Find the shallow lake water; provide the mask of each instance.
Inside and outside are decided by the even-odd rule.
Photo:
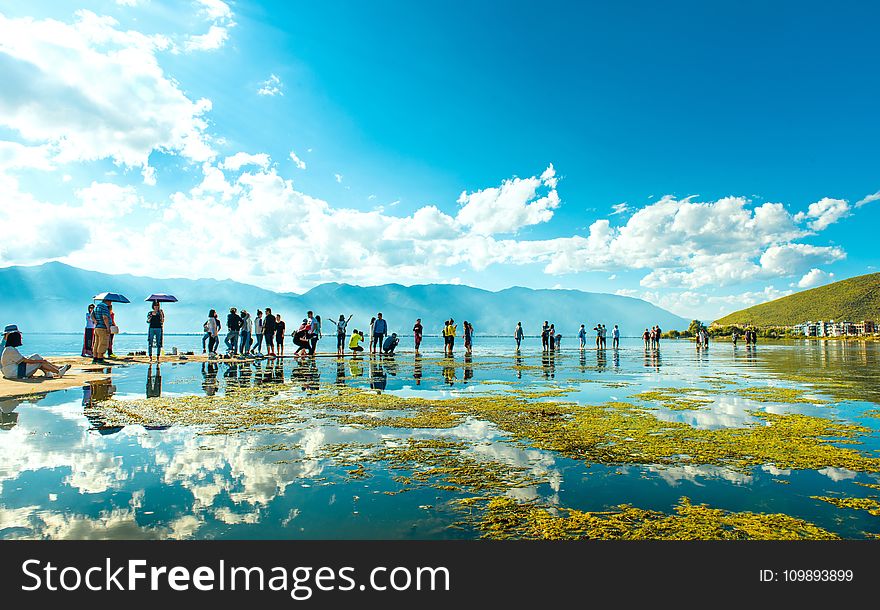
[[[648,412],[660,421],[684,423],[700,431],[771,425],[760,415],[800,413],[864,426],[848,446],[871,458],[880,458],[880,383],[877,376],[880,348],[876,342],[808,341],[733,347],[720,341],[700,352],[688,341],[666,341],[659,352],[646,352],[638,340],[626,339],[618,350],[580,352],[569,344],[554,356],[543,355],[534,338],[515,356],[507,339],[479,338],[474,355],[445,358],[431,338],[419,357],[405,350],[393,357],[260,361],[244,364],[168,362],[160,366],[131,365],[114,368],[112,382],[0,402],[0,538],[347,538],[394,539],[472,538],[481,536],[478,518],[455,501],[491,493],[548,508],[606,511],[622,504],[671,514],[682,496],[726,511],[787,514],[849,539],[880,535],[880,518],[864,510],[838,506],[812,497],[876,498],[880,474],[840,467],[781,468],[769,462],[740,469],[722,464],[678,463],[607,463],[577,459],[526,438],[515,438],[498,421],[469,414],[442,428],[373,425],[334,416],[332,409],[304,409],[282,423],[224,429],[192,423],[118,425],[102,417],[101,403],[209,395],[218,398],[237,391],[259,391],[265,400],[330,392],[343,387],[407,398],[423,398],[437,404],[525,390],[537,401],[563,400],[589,406],[625,402],[644,405],[635,395],[664,388],[689,388],[700,400],[692,409],[656,401]],[[510,467],[532,483],[485,491],[440,484],[410,484],[438,465],[340,459],[340,447],[399,447],[412,439],[449,440],[467,460]],[[801,389],[802,402],[752,397],[741,389]],[[354,415],[379,418],[402,413],[377,412],[367,407]],[[555,388],[567,390],[563,397],[552,395]]]

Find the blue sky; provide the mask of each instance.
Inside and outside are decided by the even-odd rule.
[[[861,3],[595,3],[457,2],[429,7],[419,3],[84,0],[75,2],[0,3],[0,102],[0,221],[23,227],[19,243],[0,246],[0,265],[64,261],[84,268],[151,275],[230,278],[280,290],[303,291],[325,280],[363,284],[457,282],[492,289],[518,285],[612,292],[645,298],[678,314],[708,318],[793,291],[876,270],[878,260],[866,228],[878,221],[878,151],[876,9]]]

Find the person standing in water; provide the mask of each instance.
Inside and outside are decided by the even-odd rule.
[[[586,343],[586,334],[585,325],[581,323],[578,335],[579,343],[579,347],[580,351],[584,351]]]
[[[258,309],[254,323],[253,329],[255,340],[255,344],[251,352],[253,355],[261,355],[261,348],[264,337],[263,333],[264,331],[264,322],[262,310]]]
[[[90,358],[93,357],[93,347],[95,323],[93,312],[95,308],[95,304],[89,304],[85,318],[84,340],[81,356]]]
[[[467,354],[472,354],[473,326],[469,322],[465,320],[463,324],[464,332],[464,341],[465,349]]]
[[[369,352],[374,353],[376,349],[375,329],[374,329],[376,321],[376,317],[374,315],[371,319],[369,329],[370,337],[370,341]]]
[[[163,343],[164,313],[158,301],[154,301],[151,310],[147,313],[148,333],[148,359],[152,362],[152,353],[154,342],[156,345],[157,356],[156,361],[159,362]]]
[[[615,324],[612,331],[612,348],[616,350],[619,348],[620,331],[619,330],[618,325]]]
[[[646,328],[643,334],[643,338],[645,349],[645,350],[649,350],[650,348],[651,334],[647,328]]]
[[[383,317],[382,313],[379,312],[373,326],[374,337],[376,346],[374,351],[378,350],[382,351],[384,339],[388,331],[387,322]]]
[[[454,319],[450,318],[448,324],[446,328],[446,333],[448,344],[448,355],[453,356],[455,338],[457,327],[454,323]]]
[[[337,335],[337,356],[343,356],[344,354],[347,324],[348,324],[353,316],[352,314],[346,319],[343,314],[340,314],[337,322],[331,321],[336,327]]]
[[[543,351],[548,351],[549,333],[549,324],[547,320],[545,320],[542,327],[541,333],[542,347]]]
[[[423,328],[420,317],[419,319],[417,319],[413,328],[415,347],[415,351],[418,352],[421,344],[423,332]]]
[[[547,335],[548,335],[548,339],[549,351],[555,351],[555,334],[556,336],[555,324],[550,324]]]
[[[275,342],[276,326],[277,322],[275,316],[272,312],[271,308],[267,307],[265,309],[265,318],[263,328],[267,353],[267,357],[274,358],[276,357],[275,348]]]
[[[275,330],[276,352],[277,356],[284,357],[284,344],[286,324],[282,319],[281,314],[276,314],[275,319]]]
[[[521,342],[524,337],[524,331],[522,327],[522,323],[518,322],[514,332],[514,336],[516,343],[516,348],[518,352],[521,346]]]

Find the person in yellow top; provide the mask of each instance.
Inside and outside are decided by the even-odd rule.
[[[365,349],[358,344],[363,340],[364,337],[359,330],[355,329],[353,332],[349,342],[349,347],[352,352],[355,353],[363,352]]]
[[[444,328],[445,348],[446,353],[451,356],[453,352],[455,336],[457,327],[454,323],[454,320],[450,318],[446,323]]]

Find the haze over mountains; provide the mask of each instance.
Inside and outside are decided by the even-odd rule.
[[[618,323],[624,336],[640,335],[644,328],[658,323],[664,330],[687,328],[687,320],[639,299],[615,295],[566,290],[538,290],[516,287],[496,292],[460,285],[437,284],[406,286],[395,284],[365,287],[331,283],[321,285],[303,294],[278,293],[229,280],[158,279],[125,275],[107,275],[54,262],[32,267],[9,267],[0,269],[0,320],[3,324],[16,323],[26,332],[78,332],[83,328],[86,309],[95,294],[105,291],[120,292],[133,302],[113,306],[122,332],[146,332],[145,316],[150,306],[142,300],[154,291],[174,294],[181,302],[165,304],[167,332],[200,332],[209,308],[217,309],[223,322],[230,306],[248,309],[252,314],[269,306],[292,326],[298,323],[310,308],[325,319],[325,332],[334,332],[328,319],[337,319],[340,313],[355,315],[348,328],[367,328],[371,316],[380,310],[388,320],[391,332],[409,333],[416,318],[421,318],[427,334],[438,334],[444,319],[452,316],[458,322],[470,320],[478,334],[511,334],[517,321],[522,321],[527,334],[537,334],[544,319],[554,322],[563,335],[573,338],[582,322],[590,329],[599,321],[610,327]]]

